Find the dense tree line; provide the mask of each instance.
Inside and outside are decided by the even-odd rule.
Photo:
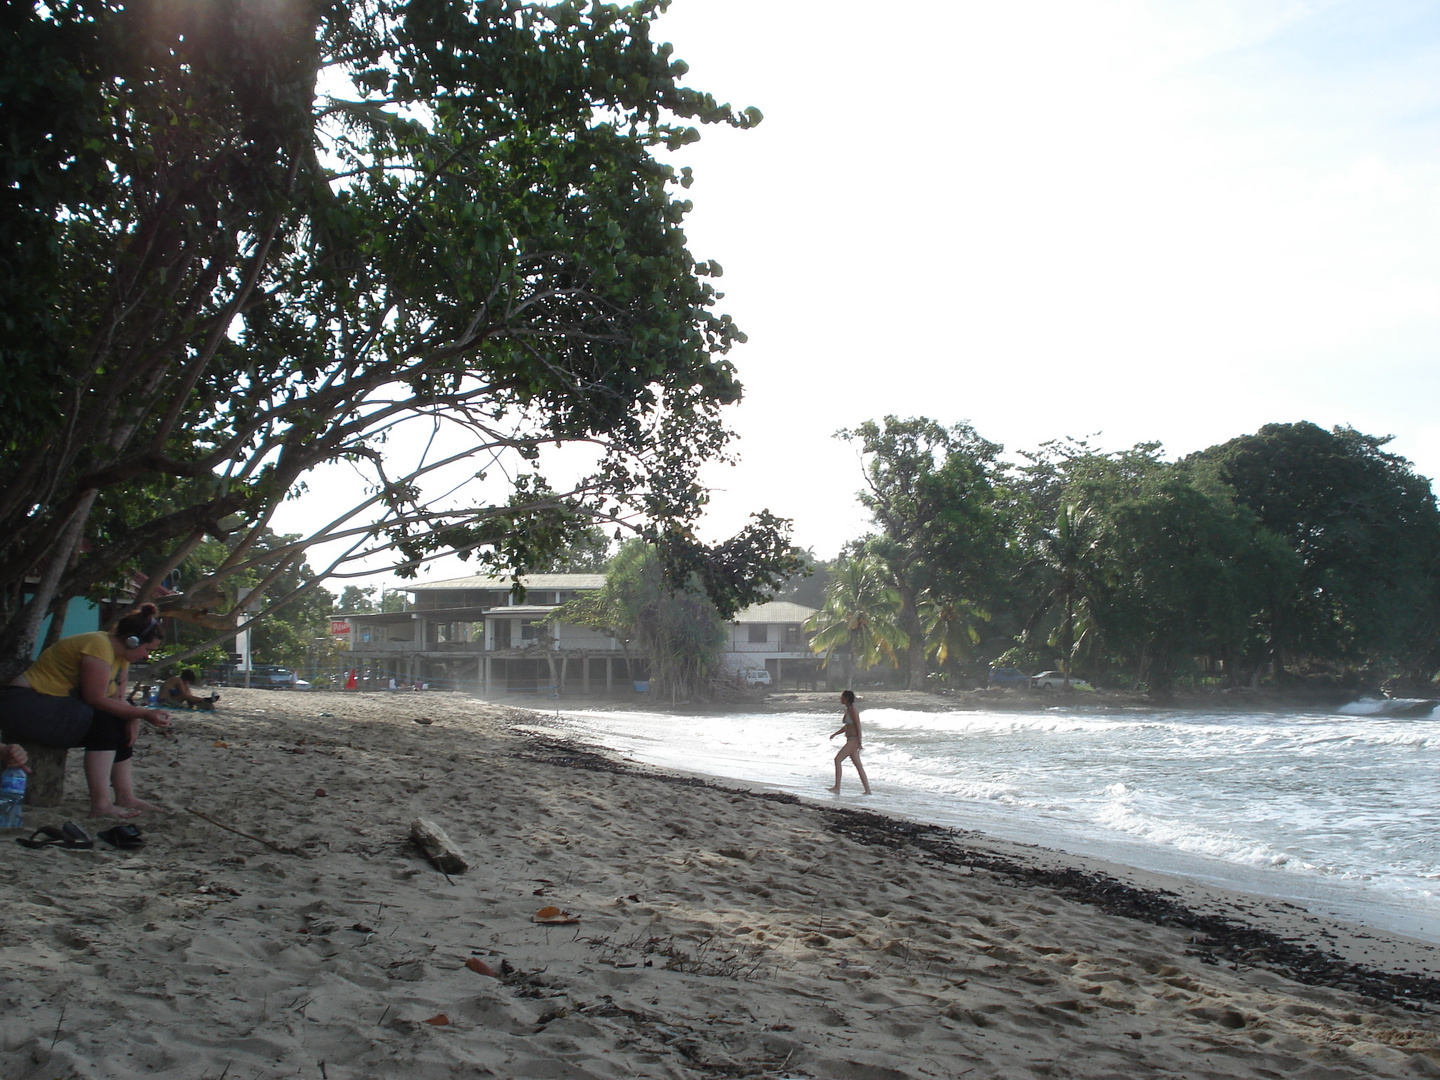
[[[862,451],[865,483],[859,495],[875,527],[829,567],[823,607],[812,622],[818,651],[846,651],[859,665],[892,664],[912,688],[925,676],[977,677],[996,659],[1162,690],[1183,682],[1257,683],[1261,678],[1317,675],[1354,680],[1430,680],[1440,668],[1440,514],[1429,483],[1405,459],[1384,450],[1388,440],[1341,426],[1328,431],[1310,423],[1274,424],[1178,460],[1166,460],[1154,442],[1108,453],[1076,440],[1055,441],[1010,461],[968,425],[890,417],[838,433]]]

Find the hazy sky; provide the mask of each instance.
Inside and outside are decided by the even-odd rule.
[[[1440,474],[1437,355],[1440,332],[1440,3],[1370,0],[1328,2],[1099,0],[1016,3],[922,0],[893,5],[832,0],[676,0],[656,29],[691,66],[688,83],[767,117],[751,132],[711,129],[676,162],[695,167],[689,248],[725,266],[723,306],[751,338],[732,354],[748,392],[731,416],[743,464],[707,476],[716,492],[706,534],[727,536],[762,506],[794,519],[796,541],[826,558],[867,526],[854,498],[860,463],[833,431],[884,414],[964,421],[1011,451],[1064,435],[1093,436],[1107,450],[1155,439],[1179,455],[1277,421],[1310,420],[1384,435],[1428,477]]]

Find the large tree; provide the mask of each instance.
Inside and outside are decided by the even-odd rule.
[[[605,586],[561,606],[552,617],[556,622],[572,622],[611,634],[618,639],[633,644],[649,661],[655,696],[668,696],[673,704],[708,698],[711,682],[718,677],[721,654],[729,638],[727,623],[698,580],[674,584],[668,580],[657,552],[641,541],[625,543],[607,569]]]
[[[995,492],[1001,447],[982,438],[965,422],[948,427],[929,419],[886,417],[880,422],[867,421],[836,436],[856,444],[862,455],[865,486],[858,495],[878,530],[864,542],[867,550],[881,561],[901,602],[895,620],[903,642],[895,651],[907,688],[914,688],[925,671],[926,635],[920,612],[921,600],[987,602],[1007,559],[1003,504]]]
[[[6,7],[0,27],[4,184],[0,194],[0,434],[0,675],[22,664],[45,613],[129,575],[145,595],[207,537],[229,549],[209,579],[192,583],[172,613],[220,630],[234,629],[226,581],[262,564],[253,552],[279,503],[319,464],[344,460],[362,471],[352,507],[293,544],[295,558],[320,538],[350,541],[326,572],[376,550],[392,550],[409,572],[435,551],[462,550],[503,571],[542,564],[597,518],[661,542],[673,574],[696,574],[730,606],[754,598],[755,564],[785,549],[778,521],[764,514],[738,542],[706,550],[689,529],[706,496],[694,479],[699,463],[725,451],[720,409],[741,394],[726,352],[742,335],[715,307],[718,266],[690,255],[681,226],[690,178],[655,157],[697,138],[694,122],[748,126],[759,120],[680,84],[686,68],[649,34],[663,0],[620,5],[499,0],[334,0],[289,4],[226,0],[56,0]],[[384,443],[398,424],[418,417],[459,432],[449,449],[398,469]],[[592,463],[576,481],[553,486],[534,469],[544,445],[587,445]],[[442,507],[425,499],[424,477],[470,461],[478,492],[456,491]]]
[[[1437,658],[1436,610],[1440,595],[1440,512],[1430,485],[1407,460],[1384,449],[1389,438],[1367,435],[1347,426],[1326,430],[1312,423],[1273,424],[1202,452],[1196,459],[1210,465],[1266,530],[1281,540],[1298,562],[1298,573],[1271,590],[1262,612],[1277,672],[1296,662],[1313,662],[1353,669],[1377,663],[1415,674],[1431,671]]]

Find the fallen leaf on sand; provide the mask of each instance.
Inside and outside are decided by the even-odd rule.
[[[546,906],[538,911],[533,917],[533,921],[553,925],[569,925],[578,923],[580,918],[553,906]]]
[[[423,725],[431,725],[434,721],[430,718],[421,717],[413,719],[415,723]]]
[[[481,959],[471,956],[466,961],[466,967],[475,973],[495,978],[499,977],[496,971]]]
[[[425,1023],[436,1026],[445,1026],[450,1024],[447,1014],[441,1013],[425,1020]]]
[[[219,740],[215,740],[212,745],[217,748],[228,748],[228,744],[226,742]]]
[[[315,789],[315,795],[318,797],[326,797],[328,793],[323,787]]]

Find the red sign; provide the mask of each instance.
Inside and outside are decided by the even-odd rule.
[[[351,633],[351,626],[348,620],[338,619],[331,619],[331,633],[335,635],[347,635]]]

